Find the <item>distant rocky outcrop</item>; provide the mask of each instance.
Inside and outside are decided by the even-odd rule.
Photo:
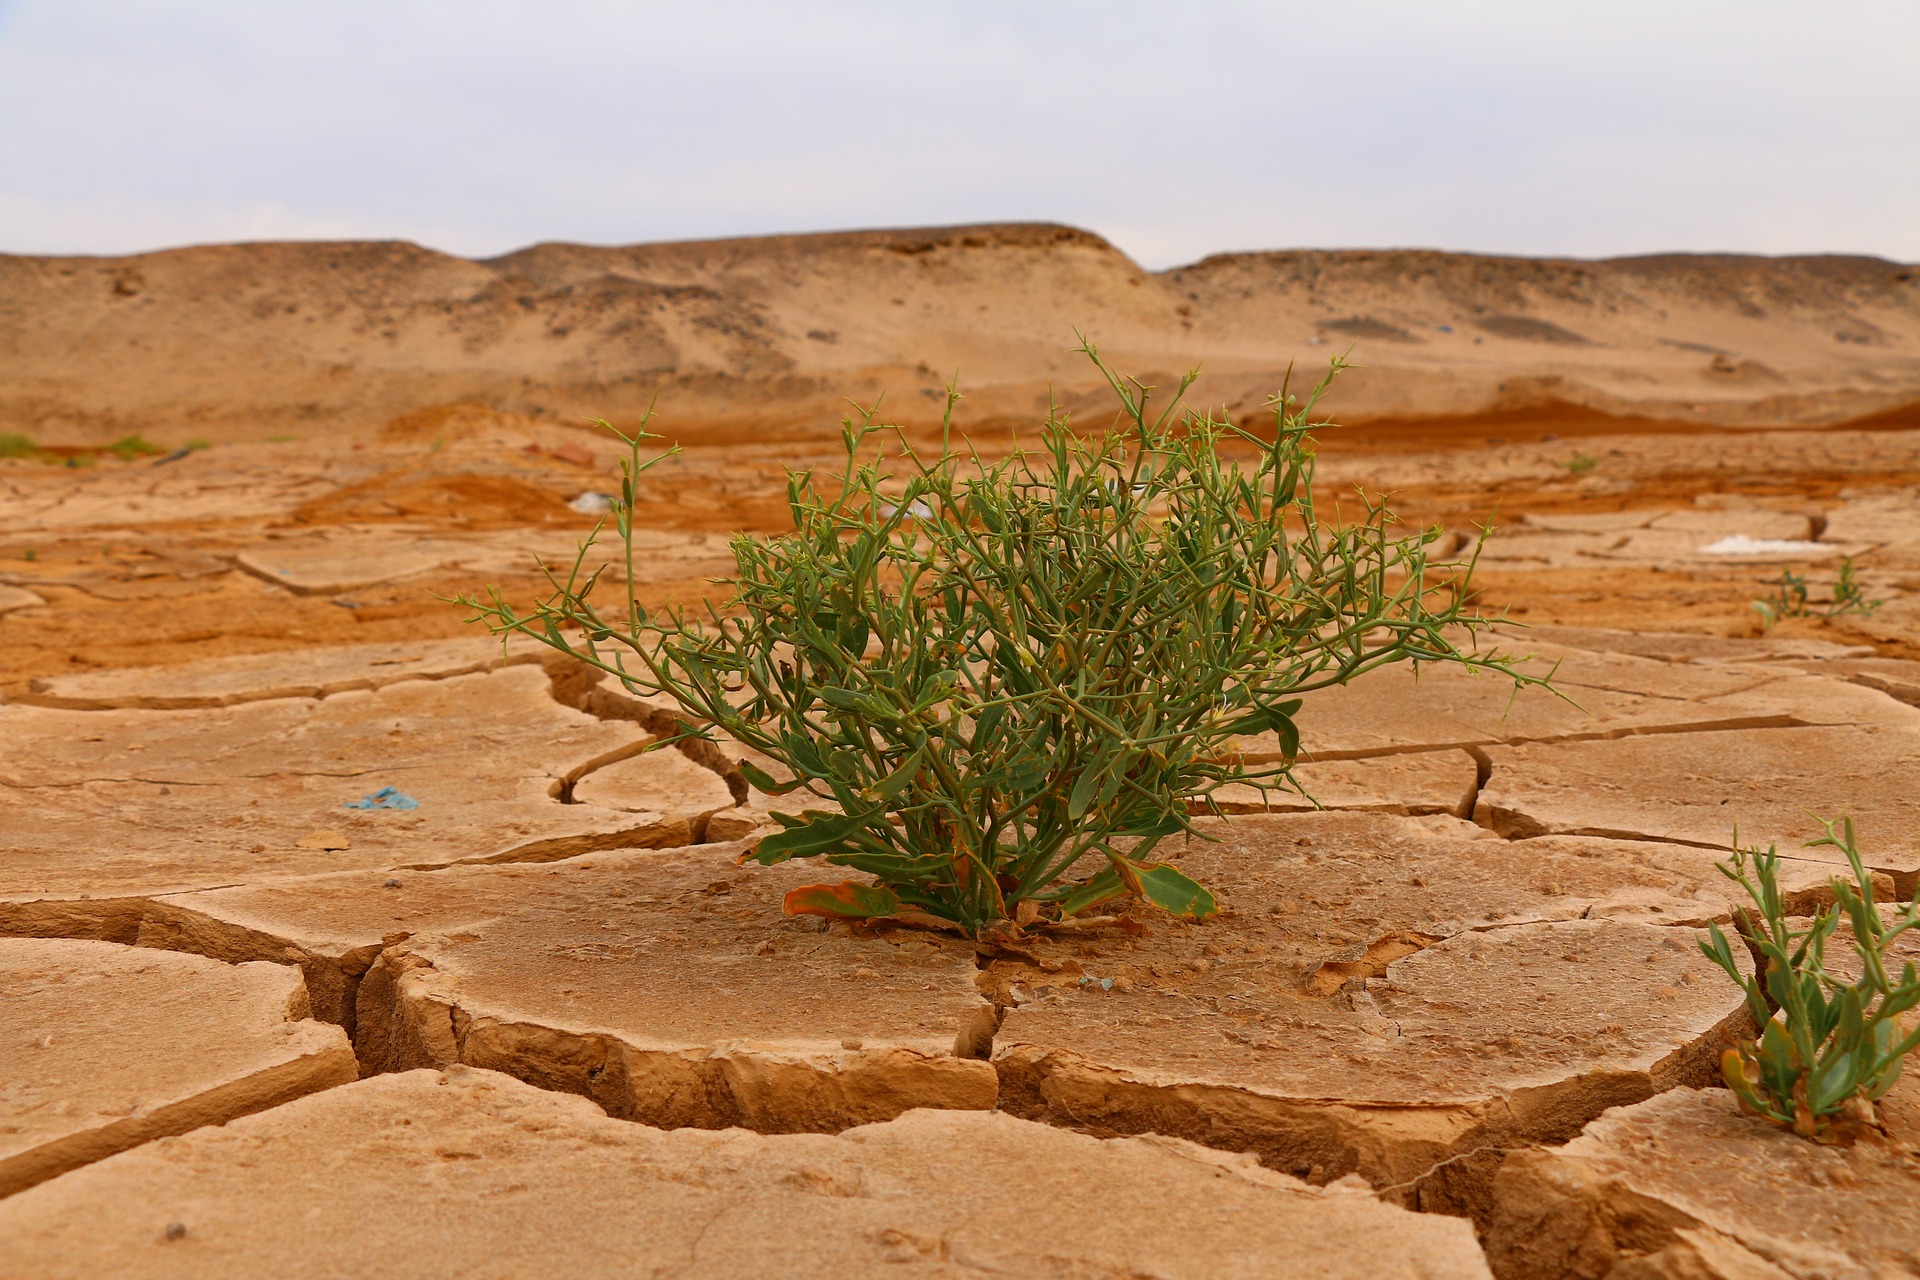
[[[1147,272],[1099,236],[1060,225],[1017,224],[602,247],[547,243],[489,260],[467,260],[406,243],[264,243],[197,247],[119,258],[0,256],[0,428],[67,445],[97,443],[136,431],[160,442],[371,430],[434,406],[473,405],[549,419],[634,418],[657,394],[664,428],[684,440],[772,439],[829,428],[851,399],[885,398],[887,415],[916,423],[938,415],[944,381],[958,373],[972,424],[1035,420],[1052,393],[1069,407],[1102,404],[1088,366],[1069,351],[1081,329],[1124,371],[1166,382],[1196,362],[1206,369],[1196,397],[1254,414],[1294,363],[1296,388],[1340,349],[1369,368],[1340,386],[1334,408],[1346,420],[1585,412],[1683,422],[1761,425],[1835,422],[1877,415],[1920,423],[1920,268],[1871,258],[1672,255],[1592,261],[1508,258],[1421,251],[1294,251],[1219,255],[1163,272]]]

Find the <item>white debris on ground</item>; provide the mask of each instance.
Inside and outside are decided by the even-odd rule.
[[[1829,544],[1811,541],[1786,539],[1757,539],[1742,535],[1732,535],[1699,548],[1702,553],[1718,555],[1826,555],[1836,553],[1840,548]]]

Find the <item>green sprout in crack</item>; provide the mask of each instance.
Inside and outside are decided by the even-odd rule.
[[[1081,435],[1057,409],[1047,416],[1039,449],[992,460],[954,443],[951,389],[937,451],[924,451],[864,410],[843,424],[844,469],[834,476],[789,472],[790,534],[734,538],[731,599],[696,617],[681,609],[649,611],[625,587],[603,602],[584,545],[571,570],[548,569],[552,595],[521,612],[498,594],[461,600],[498,635],[524,634],[620,678],[631,692],[673,698],[704,735],[720,733],[780,766],[740,768],[757,791],[803,799],[742,860],[819,859],[872,877],[794,890],[788,913],[902,921],[982,936],[1097,918],[1139,902],[1196,920],[1218,912],[1215,896],[1155,851],[1171,837],[1191,837],[1222,786],[1290,787],[1302,698],[1394,662],[1443,662],[1492,671],[1519,684],[1545,683],[1469,643],[1489,623],[1466,605],[1471,567],[1429,562],[1440,529],[1395,539],[1391,511],[1368,499],[1344,518],[1317,505],[1310,417],[1341,359],[1303,404],[1283,390],[1272,399],[1272,439],[1180,405],[1190,374],[1167,406],[1149,406],[1150,388],[1117,375],[1082,345],[1119,402],[1113,425]],[[633,584],[635,483],[668,454],[644,457],[645,423],[624,442],[623,485],[611,511]],[[1236,741],[1264,733],[1278,739],[1281,763],[1245,762]]]
[[[1758,971],[1749,977],[1719,926],[1712,924],[1701,950],[1743,987],[1750,1012],[1761,1031],[1758,1038],[1724,1051],[1721,1074],[1745,1111],[1806,1138],[1823,1143],[1848,1143],[1861,1129],[1879,1126],[1873,1105],[1897,1083],[1905,1056],[1920,1046],[1920,1027],[1908,1027],[1903,1015],[1920,1003],[1920,976],[1910,960],[1896,978],[1889,970],[1889,948],[1899,936],[1920,926],[1920,894],[1902,910],[1885,911],[1876,904],[1872,881],[1856,844],[1852,823],[1823,820],[1826,833],[1808,846],[1836,848],[1845,856],[1853,878],[1830,881],[1836,904],[1820,909],[1803,929],[1790,922],[1777,883],[1778,856],[1774,850],[1738,849],[1720,870],[1744,889],[1755,906],[1735,913],[1735,926]],[[1849,983],[1833,977],[1825,967],[1826,947],[1844,917],[1861,965],[1861,978]]]
[[[1763,628],[1770,628],[1782,619],[1803,617],[1829,619],[1851,614],[1869,615],[1884,602],[1877,599],[1869,600],[1855,576],[1856,569],[1852,557],[1844,558],[1833,586],[1831,604],[1817,605],[1810,601],[1808,581],[1805,576],[1785,569],[1768,597],[1752,602],[1752,607],[1761,615]]]

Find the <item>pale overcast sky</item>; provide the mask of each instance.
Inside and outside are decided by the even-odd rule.
[[[488,256],[544,239],[606,243],[877,226],[1048,219],[1093,228],[1154,268],[1233,248],[1396,246],[1589,256],[1673,250],[1866,253],[1920,260],[1920,4],[1912,0],[1396,0],[1140,3],[1123,0],[689,0],[0,0],[0,251],[114,253],[232,239],[403,238],[457,253]]]

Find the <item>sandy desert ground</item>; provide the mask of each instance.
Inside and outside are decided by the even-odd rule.
[[[1812,814],[1851,813],[1883,891],[1911,897],[1920,877],[1920,268],[1864,259],[1656,258],[1567,263],[1406,252],[1230,255],[1150,274],[1089,233],[1041,225],[608,248],[546,245],[482,263],[402,245],[227,245],[120,259],[0,259],[0,432],[27,438],[0,467],[0,1275],[666,1275],[1816,1277],[1920,1275],[1920,1081],[1910,1075],[1885,1102],[1886,1134],[1819,1148],[1738,1115],[1713,1059],[1747,1025],[1738,992],[1694,944],[1739,903],[1715,867],[1731,836],[1781,846],[1793,901],[1812,910],[1837,867]],[[1351,345],[1319,456],[1325,492],[1390,492],[1399,517],[1480,558],[1479,603],[1571,700],[1446,673],[1382,672],[1307,705],[1301,777],[1321,805],[1248,802],[1180,857],[1227,908],[1204,926],[1144,915],[1126,927],[1004,945],[782,917],[779,897],[813,870],[736,866],[767,812],[721,750],[637,751],[675,716],[573,667],[485,639],[445,597],[491,584],[529,600],[536,557],[570,556],[617,475],[610,440],[581,420],[634,421],[651,397],[680,455],[643,481],[635,594],[650,604],[699,600],[730,567],[730,536],[780,531],[785,468],[831,464],[844,397],[926,429],[957,370],[961,428],[992,450],[1025,438],[1052,396],[1087,423],[1109,411],[1071,347],[1077,326],[1119,367],[1160,383],[1201,362],[1194,399],[1252,424],[1291,361],[1299,380]],[[1751,604],[1792,570],[1821,605],[1848,560],[1877,609],[1763,627]]]

